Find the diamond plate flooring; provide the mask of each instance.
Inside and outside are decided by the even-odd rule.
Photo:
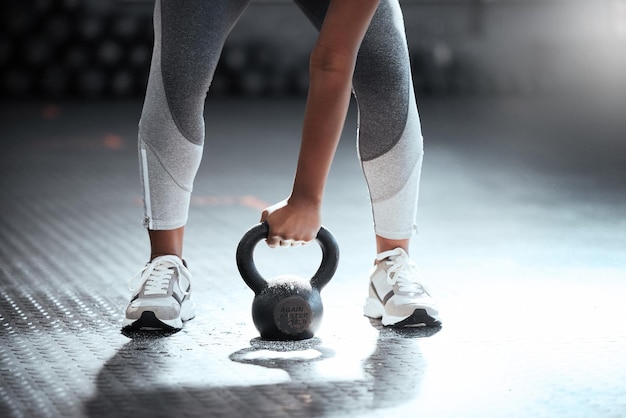
[[[470,99],[430,99],[419,102],[427,145],[419,213],[420,231],[410,248],[425,280],[439,300],[444,325],[436,329],[388,330],[361,315],[374,248],[367,195],[354,148],[355,111],[351,111],[326,192],[324,223],[340,242],[341,258],[337,273],[322,293],[326,313],[319,331],[312,340],[280,344],[261,341],[250,319],[252,294],[238,275],[234,255],[240,236],[258,220],[260,209],[288,194],[294,169],[303,104],[300,100],[209,100],[207,104],[207,143],[192,202],[185,251],[194,279],[197,316],[179,333],[155,337],[122,335],[120,325],[129,295],[125,285],[148,258],[147,238],[142,228],[135,140],[140,101],[64,103],[5,102],[1,104],[0,209],[0,417],[171,417],[175,416],[262,417],[626,417],[626,216],[626,177],[623,102],[589,113],[536,99]],[[258,245],[254,258],[267,277],[286,272],[310,276],[321,256],[316,246],[271,250]]]

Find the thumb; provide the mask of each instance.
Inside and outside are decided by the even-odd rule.
[[[269,215],[269,213],[268,209],[264,209],[262,212],[260,220],[261,223],[266,221]]]

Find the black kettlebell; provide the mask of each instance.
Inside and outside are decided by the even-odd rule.
[[[265,222],[254,226],[245,233],[238,246],[236,253],[237,266],[242,277],[246,284],[254,291],[255,295],[252,305],[252,315],[253,321],[262,338],[266,340],[301,340],[311,338],[320,326],[323,314],[323,308],[320,291],[330,281],[336,270],[339,259],[339,248],[332,234],[322,226],[315,238],[322,250],[322,259],[318,270],[310,280],[293,275],[282,275],[275,277],[268,281],[261,276],[254,263],[253,256],[254,250],[259,241],[268,237],[269,225]]]

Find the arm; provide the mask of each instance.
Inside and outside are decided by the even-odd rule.
[[[285,241],[308,242],[314,239],[321,224],[321,207],[324,189],[333,158],[342,132],[349,104],[352,85],[352,79],[358,51],[362,40],[380,0],[331,0],[326,16],[310,58],[310,81],[303,125],[301,146],[292,193],[288,199],[268,208],[263,212],[262,221],[267,220],[270,225],[270,233],[267,241],[270,246],[274,247]]]

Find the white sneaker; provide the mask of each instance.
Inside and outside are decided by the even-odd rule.
[[[408,326],[441,326],[438,310],[435,302],[424,287],[418,281],[418,273],[415,265],[409,258],[408,254],[401,248],[383,252],[377,255],[377,263],[372,270],[370,277],[369,296],[366,300],[364,311],[365,316],[377,319],[382,318],[382,325],[399,327]]]
[[[123,329],[155,331],[173,331],[182,329],[184,321],[192,319],[195,315],[195,306],[190,296],[191,284],[191,275],[184,263],[179,257],[172,255],[158,256],[146,265],[129,283],[129,289],[134,294],[126,310],[126,316],[123,322]]]

